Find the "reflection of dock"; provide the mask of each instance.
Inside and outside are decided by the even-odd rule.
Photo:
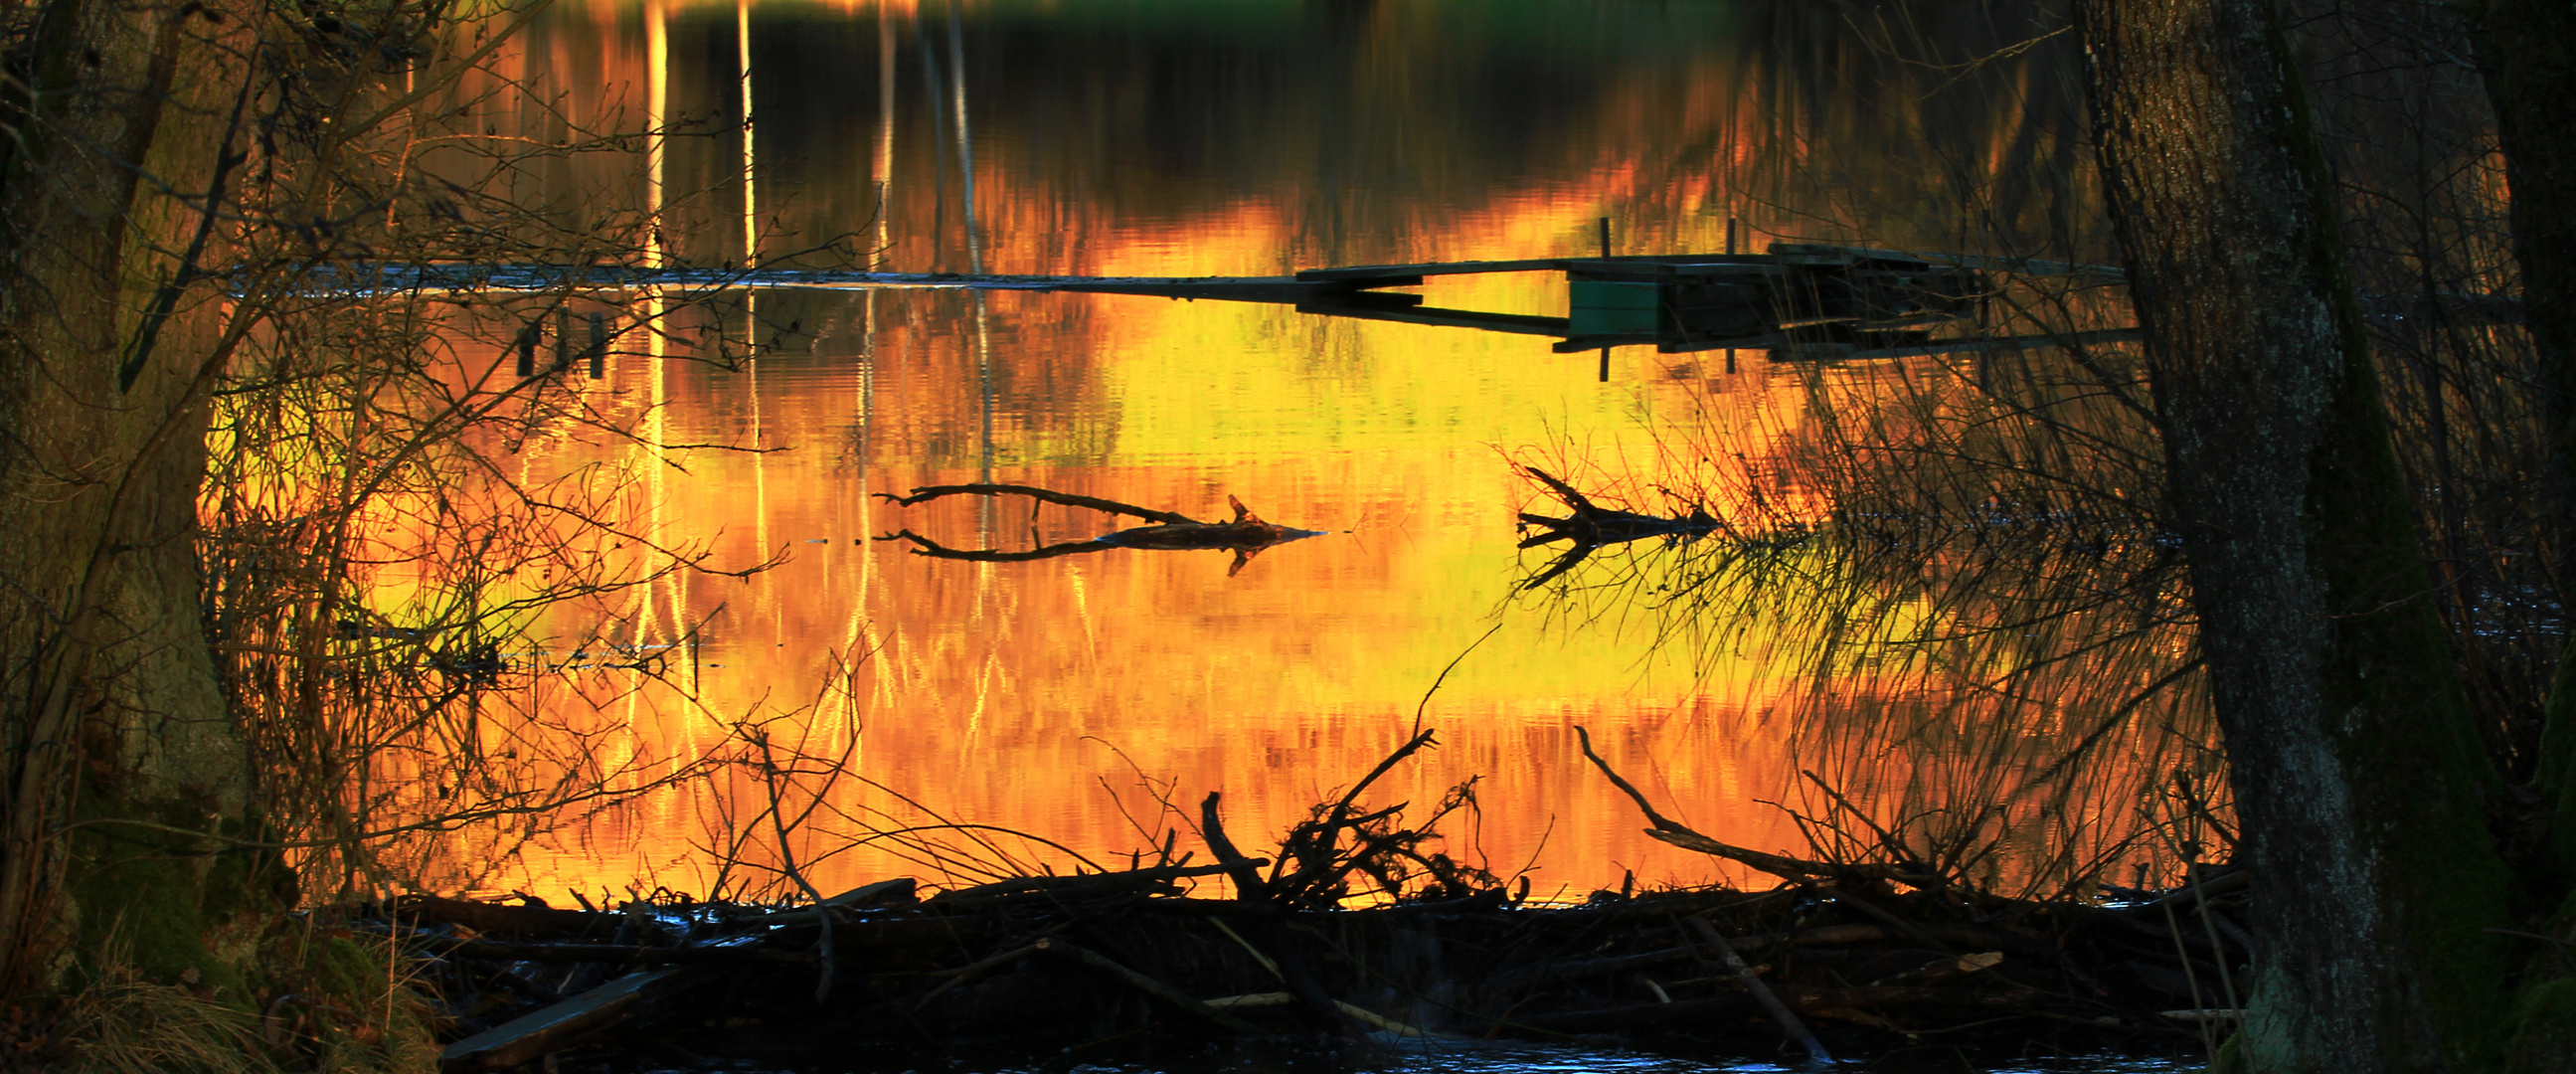
[[[920,289],[1097,293],[1284,304],[1304,313],[1552,337],[1559,353],[1648,344],[1665,353],[1742,349],[1771,351],[1775,358],[1888,357],[2047,342],[1935,337],[1936,329],[1977,320],[1995,274],[2118,277],[2117,268],[1964,255],[1926,254],[1809,244],[1774,243],[1765,254],[1665,255],[1554,258],[1329,268],[1263,277],[1110,277],[874,272],[769,268],[735,270],[598,266],[381,266],[330,282],[334,288],[397,291],[845,290]],[[1424,295],[1387,290],[1422,285],[1428,277],[1509,272],[1562,272],[1568,284],[1565,316],[1492,312],[1425,306]]]
[[[1830,353],[1931,345],[1931,329],[1974,316],[1989,287],[1984,268],[1956,259],[1830,246],[1775,243],[1768,254],[1652,255],[1344,268],[1299,272],[1297,280],[1394,286],[1430,275],[1522,271],[1562,271],[1568,282],[1568,314],[1562,317],[1503,314],[1424,307],[1420,296],[1368,291],[1301,301],[1300,312],[1558,337],[1558,353],[1650,344],[1666,354],[1731,348]]]
[[[1345,268],[1300,272],[1299,281],[1396,284],[1429,275],[1517,271],[1558,271],[1568,279],[1569,309],[1565,318],[1426,308],[1417,295],[1370,291],[1301,301],[1301,312],[1558,337],[1558,353],[1651,344],[1664,353],[1744,349],[1770,351],[1774,358],[1886,358],[1956,351],[2046,345],[2056,339],[1933,338],[1935,328],[1976,318],[1993,274],[2119,278],[2119,268],[1969,255],[1925,254],[1810,244],[1774,243],[1766,254],[1620,256]],[[2087,333],[2086,343],[2132,338],[2131,332]]]

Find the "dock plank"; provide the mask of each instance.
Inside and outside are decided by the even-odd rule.
[[[2125,279],[2125,270],[2122,266],[2077,263],[2014,257],[1847,247],[1818,244],[1774,242],[1770,247],[1772,254],[1784,263],[1819,265],[1847,265],[1865,261],[1907,262],[1941,268],[1967,269],[2039,276],[2094,277],[2115,280]]]
[[[1862,349],[1855,346],[1847,348],[1810,344],[1786,344],[1770,351],[1774,361],[1822,360],[1827,361],[1873,360],[1941,354],[2032,349],[2072,346],[2087,346],[2136,341],[2143,338],[2137,329],[2115,329],[2074,333],[2069,335],[2041,335],[1928,341],[1924,343],[1892,347]]]
[[[326,291],[539,292],[567,288],[591,292],[631,291],[652,288],[679,290],[849,290],[888,289],[1062,291],[1283,303],[1364,291],[1369,288],[1419,285],[1421,276],[1379,274],[1353,279],[1303,280],[1293,276],[1117,277],[878,272],[845,270],[669,268],[660,269],[620,266],[430,264],[359,266],[315,278],[310,286]]]
[[[1546,258],[1502,261],[1472,261],[1399,265],[1359,266],[1304,270],[1295,274],[1295,280],[1307,282],[1355,281],[1440,275],[1560,270],[1565,259]]]
[[[1353,283],[1340,281],[1303,281],[1288,277],[1240,279],[1212,278],[1201,280],[1117,280],[1062,283],[1046,289],[1063,292],[1121,294],[1171,298],[1266,302],[1294,302],[1359,292]],[[1366,280],[1369,286],[1416,286],[1424,281],[1419,275]]]
[[[1505,333],[1562,337],[1569,330],[1569,318],[1483,312],[1429,307],[1407,307],[1388,304],[1318,301],[1299,303],[1296,308],[1300,313],[1448,327],[1462,327]]]

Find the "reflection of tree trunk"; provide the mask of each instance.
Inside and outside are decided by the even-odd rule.
[[[2181,525],[2214,705],[2225,733],[2265,939],[2246,1037],[2251,1068],[2268,1072],[2442,1068],[2484,1045],[2502,972],[2483,928],[2500,920],[2504,873],[2485,831],[2480,798],[2494,783],[2455,682],[2440,624],[2432,608],[2332,212],[2332,192],[2281,30],[2269,4],[2247,0],[2086,0],[2078,5],[2098,148],[2166,430],[2171,509]]]
[[[2478,57],[2506,161],[2515,249],[2523,272],[2525,313],[2541,363],[2540,392],[2549,455],[2542,478],[2544,516],[2557,521],[2538,530],[2560,608],[2576,607],[2576,540],[2563,528],[2576,514],[2576,136],[2576,7],[2549,0],[2488,0],[2475,8]],[[2570,638],[2549,696],[2535,780],[2554,814],[2557,869],[2562,879],[2576,875],[2576,638]]]
[[[136,860],[140,847],[120,844],[114,863],[70,859],[86,841],[57,834],[76,809],[85,817],[122,816],[200,831],[239,817],[245,789],[240,750],[199,624],[195,498],[204,463],[207,415],[197,388],[212,349],[217,305],[186,294],[154,333],[142,331],[144,298],[180,273],[174,256],[197,226],[193,210],[135,182],[142,167],[176,190],[205,190],[213,139],[176,134],[158,124],[173,70],[218,62],[196,39],[212,26],[177,10],[62,1],[47,7],[29,95],[7,102],[11,140],[0,179],[0,431],[0,650],[12,655],[0,684],[0,757],[6,764],[5,844],[0,844],[0,995],[35,984],[74,928],[108,930],[127,906],[154,903],[155,921],[193,921],[210,858],[179,866]],[[193,69],[188,83],[212,90],[225,80]],[[177,107],[207,104],[182,85]],[[131,390],[120,390],[120,367],[132,370]],[[135,934],[138,962],[153,959]]]

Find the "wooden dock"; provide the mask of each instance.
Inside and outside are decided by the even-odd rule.
[[[1939,329],[1976,322],[1997,276],[2006,274],[2116,278],[2121,270],[2109,266],[1775,242],[1762,254],[1604,256],[1339,267],[1253,277],[1102,277],[800,270],[521,265],[391,265],[342,268],[317,284],[334,291],[664,291],[932,289],[1093,293],[1291,305],[1301,313],[1551,337],[1559,354],[1649,344],[1662,353],[1744,349],[1770,351],[1775,358],[1891,356],[1989,346],[1990,341],[1935,338]],[[1567,280],[1569,300],[1564,317],[1428,307],[1422,295],[1389,290],[1422,285],[1430,277],[1510,272],[1560,273]]]
[[[1368,290],[1303,300],[1299,312],[1556,337],[1558,354],[1649,344],[1664,353],[1743,349],[1771,351],[1775,356],[1834,356],[1933,346],[1933,329],[1975,319],[1995,269],[2053,275],[2117,270],[2052,263],[2004,264],[1992,259],[1777,242],[1764,254],[1644,255],[1352,267],[1299,272],[1297,281],[1385,287],[1434,275],[1498,272],[1559,272],[1568,280],[1568,313],[1563,317],[1504,314],[1424,307],[1419,297]]]

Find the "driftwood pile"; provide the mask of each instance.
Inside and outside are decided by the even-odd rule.
[[[816,910],[664,905],[595,913],[414,897],[392,905],[378,921],[400,929],[427,965],[420,979],[447,1017],[449,1071],[505,1069],[575,1049],[632,1053],[664,1063],[704,1058],[782,1062],[893,1045],[1000,1044],[1055,1051],[1141,1034],[1249,1037],[1303,1033],[1557,1040],[1607,1034],[1652,1046],[1771,1057],[1792,1043],[1815,1052],[1867,1053],[1925,1040],[1946,1045],[2164,1051],[2193,1045],[2220,983],[2219,951],[2241,959],[2242,948],[2198,925],[2204,894],[2215,922],[2237,885],[2222,877],[2197,890],[2119,906],[1985,905],[1871,884],[1786,885],[1767,892],[1693,890],[1604,896],[1579,907],[1515,907],[1503,892],[1377,909],[1309,911],[1176,894],[1169,881],[1206,869],[1167,867],[990,885],[916,899],[910,880],[873,885],[831,901],[829,937]]]
[[[1214,794],[1201,807],[1200,830],[1214,861],[1195,865],[1167,841],[1157,863],[1097,874],[1022,877],[932,893],[908,879],[885,880],[815,903],[778,908],[665,900],[591,912],[413,896],[373,908],[352,925],[388,930],[421,961],[416,978],[443,1022],[447,1071],[497,1070],[591,1053],[614,1065],[835,1062],[890,1048],[992,1046],[1087,1054],[1126,1042],[1284,1037],[1615,1039],[1653,1047],[1744,1056],[1882,1052],[1916,1044],[2063,1051],[2195,1052],[2229,1017],[2248,942],[2229,917],[2242,897],[2242,873],[2210,873],[2178,892],[2112,891],[2114,902],[2024,902],[1986,895],[1897,864],[1816,863],[1728,847],[1650,813],[1660,839],[1744,861],[1786,879],[1771,890],[1598,891],[1583,905],[1546,906],[1424,848],[1430,825],[1403,827],[1399,812],[1353,805],[1361,787],[1431,738],[1423,732],[1342,799],[1294,830],[1272,861],[1239,854],[1225,836]],[[1398,902],[1343,909],[1355,886]],[[1234,897],[1199,897],[1187,881]]]

